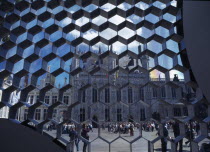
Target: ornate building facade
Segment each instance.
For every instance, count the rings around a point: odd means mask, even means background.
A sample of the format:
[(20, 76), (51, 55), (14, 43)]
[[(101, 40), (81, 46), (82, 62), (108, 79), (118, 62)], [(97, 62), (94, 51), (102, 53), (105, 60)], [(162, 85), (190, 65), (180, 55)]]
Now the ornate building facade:
[[(176, 74), (171, 80), (179, 87), (175, 88), (165, 84), (165, 78), (152, 78), (150, 74), (142, 72), (142, 68), (149, 69), (149, 58), (145, 55), (139, 59), (135, 59), (129, 56), (126, 56), (120, 59), (117, 59), (113, 56), (108, 55), (105, 59), (101, 59), (97, 56), (93, 55), (87, 59), (80, 60), (76, 58), (73, 59), (71, 65), (71, 71), (77, 70), (80, 68), (84, 71), (69, 78), (71, 86), (76, 86), (64, 92), (62, 104), (55, 108), (53, 112), (53, 117), (55, 121), (60, 122), (69, 117), (65, 114), (68, 106), (76, 102), (80, 102), (80, 104), (72, 109), (72, 115), (71, 119), (78, 122), (82, 122), (88, 120), (93, 120), (97, 122), (138, 121), (144, 121), (150, 118), (154, 118), (158, 113), (160, 117), (169, 116), (171, 111), (167, 107), (166, 103), (173, 104), (173, 112), (174, 116), (187, 116), (187, 108), (182, 104), (179, 101), (189, 93), (192, 93), (192, 89), (186, 86), (183, 80), (179, 79)], [(58, 89), (54, 88), (45, 93), (44, 104), (51, 105), (59, 100), (59, 94)], [(42, 105), (35, 109), (34, 119), (38, 121), (42, 121), (46, 119), (47, 115), (47, 106)], [(32, 105), (39, 101), (39, 88), (37, 88), (29, 93), (28, 100), (29, 105)], [(40, 82), (38, 87), (43, 88), (44, 87), (55, 81), (48, 73)], [(19, 119), (22, 121), (27, 119), (28, 112), (28, 108), (23, 106), (19, 114)], [(65, 86), (67, 83), (67, 78), (63, 77)], [(50, 74), (50, 67), (48, 67), (49, 72)], [(151, 80), (154, 84), (150, 84)], [(58, 83), (58, 88), (61, 86)], [(129, 70), (131, 72), (125, 72)], [(161, 86), (163, 87), (156, 87)]]

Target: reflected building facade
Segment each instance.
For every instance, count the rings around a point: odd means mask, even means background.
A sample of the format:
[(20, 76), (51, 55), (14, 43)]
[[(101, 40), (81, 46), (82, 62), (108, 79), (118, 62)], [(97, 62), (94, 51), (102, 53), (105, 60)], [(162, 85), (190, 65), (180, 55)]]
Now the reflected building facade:
[[(76, 102), (80, 102), (81, 103), (72, 110), (72, 119), (78, 122), (82, 122), (89, 119), (102, 122), (138, 121), (143, 121), (148, 120), (153, 117), (155, 118), (158, 114), (163, 117), (170, 116), (170, 113), (166, 103), (170, 104), (174, 104), (173, 113), (174, 117), (187, 116), (187, 107), (180, 103), (181, 99), (185, 98), (187, 94), (192, 93), (192, 89), (186, 86), (183, 79), (179, 79), (177, 75), (172, 79), (173, 83), (177, 84), (178, 88), (172, 87), (169, 85), (165, 85), (166, 81), (165, 78), (153, 78), (150, 73), (146, 73), (142, 72), (142, 68), (149, 69), (149, 58), (147, 55), (143, 56), (139, 59), (135, 59), (127, 55), (120, 59), (119, 60), (110, 55), (101, 60), (98, 56), (92, 56), (87, 59), (82, 59), (73, 58), (70, 69), (74, 70), (80, 68), (84, 71), (70, 78), (70, 83), (73, 87), (64, 92), (62, 104), (55, 108), (53, 112), (53, 119), (58, 122), (62, 122), (65, 119), (71, 119), (67, 114), (66, 116), (67, 109), (66, 105), (70, 106)], [(50, 73), (48, 73), (40, 82), (39, 88), (36, 89), (30, 92), (27, 99), (29, 105), (32, 105), (39, 101), (39, 89), (47, 86), (53, 81)], [(59, 97), (59, 88), (53, 88), (45, 94), (44, 100), (43, 102), (49, 106), (57, 102)], [(42, 105), (35, 110), (34, 119), (38, 121), (44, 121), (47, 117), (47, 106)], [(22, 107), (19, 117), (21, 121), (27, 120), (28, 111), (28, 107)], [(67, 84), (67, 78), (63, 78), (65, 85)], [(48, 66), (48, 71), (50, 72), (50, 68)], [(59, 83), (57, 87), (61, 87)]]

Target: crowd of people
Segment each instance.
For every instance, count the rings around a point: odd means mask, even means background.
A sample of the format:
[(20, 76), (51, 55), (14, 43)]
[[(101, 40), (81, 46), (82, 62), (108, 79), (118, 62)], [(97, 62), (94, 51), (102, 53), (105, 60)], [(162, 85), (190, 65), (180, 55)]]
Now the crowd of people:
[(130, 133), (130, 136), (134, 136), (134, 131), (135, 127), (139, 127), (138, 125), (130, 122), (128, 123), (110, 123), (106, 125), (104, 124), (103, 123), (102, 127), (104, 130), (107, 126), (108, 132), (115, 133), (126, 134)]
[[(130, 134), (130, 136), (134, 136), (134, 130), (136, 129), (140, 129), (143, 131), (148, 132), (152, 132), (157, 131), (157, 135), (160, 135), (160, 129), (159, 124), (154, 121), (149, 121), (151, 122), (137, 123), (129, 122), (109, 123), (103, 123), (101, 126), (102, 129), (105, 130), (107, 129), (107, 132), (117, 134), (117, 133), (124, 134)], [(93, 132), (93, 127), (91, 123), (87, 124), (82, 124), (82, 128), (77, 128), (74, 123), (65, 123), (63, 126), (63, 134), (68, 134), (70, 138), (71, 147), (77, 146), (76, 147), (77, 151), (79, 151), (79, 143), (81, 139), (83, 143), (83, 152), (86, 152), (88, 144), (89, 138), (89, 132)], [(170, 139), (171, 140), (173, 141), (176, 137), (180, 136), (180, 126), (178, 122), (174, 121), (170, 121), (164, 124), (163, 125), (163, 132), (161, 142), (162, 152), (166, 152), (167, 150), (167, 143)], [(195, 121), (191, 121), (190, 123), (185, 123), (185, 138), (188, 140), (184, 142), (187, 145), (197, 136), (200, 134), (200, 127), (199, 123)], [(181, 152), (183, 149), (183, 140), (179, 140), (179, 141), (176, 145), (176, 149)], [(48, 132), (49, 131), (51, 130), (55, 127), (54, 126), (53, 124), (49, 124), (47, 127)], [(169, 131), (173, 133), (174, 135), (170, 134), (169, 135)]]

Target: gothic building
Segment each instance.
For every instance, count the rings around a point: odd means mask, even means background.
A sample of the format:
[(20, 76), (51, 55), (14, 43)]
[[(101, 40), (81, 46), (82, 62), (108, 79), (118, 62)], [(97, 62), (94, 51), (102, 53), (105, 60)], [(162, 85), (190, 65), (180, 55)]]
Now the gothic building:
[[(179, 86), (178, 88), (171, 87), (170, 85), (165, 85), (165, 78), (152, 78), (150, 74), (142, 72), (142, 68), (149, 69), (149, 59), (146, 55), (139, 59), (135, 59), (128, 55), (120, 59), (115, 58), (115, 56), (108, 56), (102, 59), (98, 56), (91, 55), (91, 57), (82, 60), (76, 58), (72, 59), (71, 68), (71, 72), (82, 68), (82, 71), (69, 78), (70, 84), (74, 84), (72, 88), (65, 92), (63, 98), (63, 104), (54, 109), (53, 116), (54, 120), (59, 122), (69, 117), (65, 115), (68, 106), (76, 102), (80, 102), (81, 103), (72, 109), (72, 119), (78, 122), (82, 122), (89, 119), (98, 122), (135, 121), (143, 121), (148, 118), (155, 117), (155, 113), (161, 116), (170, 116), (171, 110), (167, 108), (167, 103), (173, 104), (173, 115), (178, 117), (187, 115), (187, 109), (184, 104), (180, 104), (179, 100), (185, 97), (187, 93), (192, 93), (192, 90), (185, 85), (184, 80), (179, 79), (176, 74), (171, 80)], [(58, 101), (59, 93), (57, 88), (53, 88), (45, 94), (44, 102), (49, 105)], [(43, 105), (35, 109), (34, 119), (38, 121), (43, 121), (47, 116), (47, 107)], [(39, 89), (35, 89), (28, 94), (28, 102), (31, 106), (39, 100)], [(50, 74), (50, 67), (48, 67), (49, 72), (40, 82), (39, 86), (40, 88), (48, 85), (54, 81), (52, 76)], [(27, 107), (22, 107), (18, 117), (22, 121), (27, 119), (28, 109)], [(64, 77), (64, 85), (68, 83), (66, 77)], [(153, 81), (152, 85), (148, 82)], [(155, 86), (164, 86), (160, 88)], [(58, 83), (58, 88), (61, 86)]]

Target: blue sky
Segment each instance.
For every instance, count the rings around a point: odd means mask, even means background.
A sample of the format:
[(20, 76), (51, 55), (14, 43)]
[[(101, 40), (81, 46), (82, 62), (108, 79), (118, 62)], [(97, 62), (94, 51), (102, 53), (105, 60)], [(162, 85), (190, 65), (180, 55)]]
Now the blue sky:
[[(52, 72), (60, 67), (64, 68), (68, 73), (71, 63), (71, 59), (65, 62), (59, 58), (72, 51), (72, 46), (66, 43), (58, 48), (53, 47), (52, 43), (63, 37), (70, 42), (81, 36), (85, 39), (90, 41), (91, 40), (98, 36), (108, 40), (118, 35), (126, 39), (130, 38), (136, 34), (142, 37), (147, 38), (156, 33), (164, 38), (168, 37), (171, 34), (176, 33), (176, 27), (170, 31), (160, 26), (153, 30), (148, 29), (145, 27), (140, 27), (135, 31), (126, 27), (117, 32), (109, 28), (108, 28), (103, 31), (99, 32), (93, 29), (91, 29), (83, 33), (77, 30), (76, 29), (68, 33), (63, 33), (62, 31), (58, 31), (50, 35), (46, 35), (43, 31), (34, 36), (27, 35), (27, 33), (22, 34), (17, 38), (11, 35), (11, 40), (16, 43), (20, 43), (29, 38), (32, 42), (36, 43), (44, 38), (48, 39), (51, 42), (42, 49), (36, 48), (32, 45), (26, 49), (22, 51), (23, 57), (25, 58), (29, 56), (35, 52), (39, 54), (42, 58), (51, 53), (54, 53), (59, 56), (48, 63), (43, 62), (40, 58), (31, 64), (30, 72), (32, 73), (36, 71), (42, 67), (46, 65), (51, 67), (51, 72)], [(84, 16), (76, 20), (67, 17), (60, 21), (55, 21), (52, 19), (47, 20), (45, 23), (40, 23), (35, 20), (24, 27), (28, 29), (32, 27), (36, 24), (45, 28), (50, 26), (55, 23), (62, 28), (72, 23), (76, 24), (78, 26), (82, 26), (90, 22), (96, 25), (100, 25), (107, 22), (107, 19), (101, 16), (97, 16), (97, 17), (91, 20)], [(136, 40), (126, 45), (118, 41), (112, 44), (112, 48), (115, 53), (119, 54), (128, 49), (135, 53), (138, 53), (138, 48), (140, 45), (143, 52), (145, 48), (147, 48), (155, 53), (160, 53), (164, 49), (162, 45), (153, 40), (143, 45)], [(151, 13), (144, 17), (140, 17), (134, 14), (125, 18), (118, 15), (116, 15), (109, 19), (108, 20), (110, 22), (117, 25), (125, 21), (126, 20), (131, 23), (136, 24), (145, 20), (155, 24), (161, 19)], [(100, 46), (102, 51), (107, 51), (110, 46), (107, 45), (101, 42), (100, 42), (90, 47), (87, 44), (83, 43), (77, 46), (77, 49), (84, 52), (88, 51), (89, 49), (94, 52), (98, 51)], [(60, 7), (54, 11), (59, 12), (64, 9), (70, 13), (73, 13), (81, 9), (88, 12), (91, 12), (98, 8), (98, 6), (91, 4), (84, 8), (76, 5), (67, 9), (67, 8)], [(173, 66), (173, 59), (165, 55), (161, 55), (158, 59), (158, 64), (170, 70)], [(178, 43), (170, 39), (165, 43), (166, 48), (176, 53), (179, 53)], [(163, 19), (168, 21), (174, 24), (178, 18), (168, 13), (163, 14)], [(23, 68), (24, 64), (23, 60), (22, 60), (15, 64), (15, 66), (12, 72), (16, 73)], [(115, 6), (111, 4), (107, 3), (99, 8), (107, 12), (112, 10)], [(118, 8), (124, 10), (130, 9), (134, 6), (129, 4), (125, 2), (117, 6)], [(144, 10), (152, 6), (142, 2), (138, 2), (135, 6), (141, 9)], [(6, 57), (7, 59), (17, 53), (17, 48), (13, 48), (7, 52)], [(157, 1), (152, 4), (152, 5), (160, 9), (164, 9), (167, 5)], [(56, 80), (57, 85), (59, 83), (64, 84), (63, 77), (67, 77), (67, 73), (63, 73), (58, 77), (60, 81)], [(176, 70), (171, 70), (170, 74), (172, 78), (174, 74), (178, 74), (181, 79), (185, 76)], [(163, 77), (161, 73), (156, 72), (152, 75), (155, 77), (159, 77), (160, 74), (162, 78)], [(149, 64), (151, 67), (154, 66), (154, 61), (151, 59)], [(171, 4), (168, 4), (176, 7), (176, 1), (172, 1)], [(179, 55), (177, 59), (180, 65), (182, 65), (181, 60)], [(0, 65), (0, 70), (5, 66), (3, 61)]]

